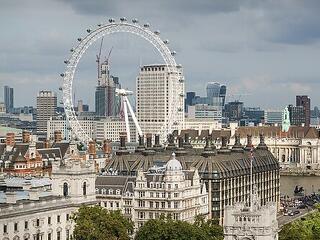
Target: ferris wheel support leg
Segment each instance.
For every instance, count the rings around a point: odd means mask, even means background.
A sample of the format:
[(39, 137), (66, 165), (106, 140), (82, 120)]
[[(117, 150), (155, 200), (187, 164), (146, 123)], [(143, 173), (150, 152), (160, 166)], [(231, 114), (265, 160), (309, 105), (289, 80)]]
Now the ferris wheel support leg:
[(137, 119), (132, 108), (130, 103), (127, 97), (126, 96), (124, 97), (129, 109), (130, 113), (132, 117), (138, 132), (139, 136), (142, 136), (143, 135)]
[(127, 137), (127, 141), (129, 142), (131, 141), (130, 136), (129, 120), (128, 116), (127, 105), (127, 98), (125, 97), (123, 97), (124, 99), (123, 98), (124, 102), (124, 109), (125, 121), (126, 129)]

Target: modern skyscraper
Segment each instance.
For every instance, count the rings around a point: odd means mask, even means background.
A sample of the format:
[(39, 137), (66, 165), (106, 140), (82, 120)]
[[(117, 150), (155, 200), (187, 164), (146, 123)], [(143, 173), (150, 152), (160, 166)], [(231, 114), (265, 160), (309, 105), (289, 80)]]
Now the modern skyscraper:
[(56, 93), (47, 90), (43, 90), (38, 93), (37, 98), (37, 134), (42, 135), (46, 135), (47, 127), (47, 121), (51, 118), (55, 116), (56, 116), (57, 106), (57, 98)]
[(304, 108), (305, 122), (304, 120), (305, 126), (310, 126), (311, 111), (310, 109), (311, 105), (311, 101), (309, 97), (306, 95), (299, 95), (297, 96), (296, 97), (296, 105), (297, 107), (302, 106)]
[[(184, 89), (183, 72), (181, 66), (177, 66), (177, 71), (172, 72), (166, 65), (146, 65), (141, 67), (137, 79), (136, 90), (137, 102), (136, 107), (138, 120), (143, 133), (150, 133), (155, 134), (159, 132), (162, 126), (168, 123), (171, 110), (172, 107), (177, 107), (178, 113), (172, 116), (174, 124), (172, 128), (177, 129), (184, 125)], [(179, 99), (176, 104), (172, 104), (173, 99), (178, 99)], [(180, 94), (177, 96), (172, 94)]]
[(96, 88), (95, 95), (95, 111), (97, 116), (115, 116), (119, 114), (120, 108), (120, 98), (116, 96), (115, 91), (116, 88), (121, 88), (118, 77), (111, 76), (110, 73), (108, 59), (101, 63), (101, 65), (99, 61), (98, 72), (98, 84)]
[(266, 124), (281, 124), (283, 119), (283, 111), (279, 110), (265, 110), (264, 113), (264, 120)]
[(225, 113), (226, 117), (228, 117), (230, 121), (236, 121), (240, 120), (243, 116), (243, 102), (235, 101), (233, 102), (229, 102), (225, 107)]
[(14, 92), (13, 88), (11, 88), (8, 86), (4, 86), (4, 100), (7, 114), (8, 113), (12, 113), (14, 108)]
[(225, 85), (221, 85), (220, 90), (220, 92), (219, 97), (221, 98), (221, 102), (223, 108), (225, 104), (226, 92), (227, 90)]
[[(306, 119), (305, 114), (305, 110), (303, 106), (297, 106), (289, 105), (288, 108), (290, 121), (291, 125), (300, 126), (305, 125), (305, 121)], [(310, 125), (310, 122), (309, 123)]]
[(226, 94), (226, 86), (216, 82), (209, 82), (207, 85), (206, 89), (207, 93), (208, 104), (221, 107), (221, 109), (224, 107)]
[(189, 106), (193, 105), (192, 104), (192, 102), (195, 97), (195, 92), (188, 92), (186, 93), (185, 104), (185, 112), (187, 112), (188, 105)]

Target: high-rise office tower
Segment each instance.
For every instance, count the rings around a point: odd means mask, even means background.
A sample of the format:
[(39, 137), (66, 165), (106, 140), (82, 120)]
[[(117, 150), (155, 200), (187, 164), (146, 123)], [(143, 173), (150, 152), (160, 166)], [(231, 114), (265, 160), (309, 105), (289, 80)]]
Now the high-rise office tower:
[(14, 108), (14, 92), (13, 88), (11, 88), (8, 86), (4, 86), (4, 101), (6, 109), (7, 114), (8, 113), (12, 113)]
[(209, 105), (211, 105), (223, 108), (225, 103), (226, 91), (226, 86), (216, 82), (209, 82), (207, 85), (206, 89), (207, 93), (207, 100)]
[(195, 97), (195, 92), (188, 92), (186, 93), (185, 104), (185, 112), (187, 112), (188, 105), (189, 106), (193, 105), (192, 104), (192, 102)]
[(115, 116), (119, 114), (120, 108), (120, 100), (118, 96), (116, 96), (115, 91), (116, 88), (121, 88), (118, 77), (111, 76), (110, 73), (108, 59), (101, 63), (98, 61), (98, 84), (96, 88), (95, 95), (95, 111), (97, 116)]
[[(146, 65), (141, 67), (137, 78), (136, 89), (136, 96), (137, 101), (136, 105), (137, 113), (137, 117), (143, 133), (150, 133), (155, 134), (159, 132), (162, 126), (168, 124), (171, 108), (177, 108), (177, 113), (172, 116), (173, 120), (173, 128), (176, 129), (182, 128), (184, 124), (184, 88), (183, 73), (181, 65), (177, 66), (176, 71), (172, 71), (165, 65)], [(174, 100), (177, 103), (173, 104)]]
[(56, 116), (57, 106), (57, 97), (55, 92), (44, 90), (38, 93), (37, 98), (37, 119), (36, 117), (37, 123), (37, 134), (42, 135), (46, 135), (47, 127), (47, 121), (51, 118), (55, 116)]
[(223, 108), (225, 104), (226, 93), (226, 89), (227, 90), (225, 85), (221, 85), (220, 90), (219, 96), (221, 99), (221, 103)]
[(305, 114), (305, 110), (303, 106), (297, 106), (289, 105), (288, 108), (290, 121), (291, 125), (300, 126), (305, 125), (305, 121), (306, 119)]
[(310, 109), (311, 105), (311, 101), (309, 97), (306, 95), (299, 95), (297, 96), (296, 97), (296, 105), (297, 107), (302, 106), (304, 110), (305, 119), (304, 124), (305, 122), (305, 126), (310, 126), (311, 111)]

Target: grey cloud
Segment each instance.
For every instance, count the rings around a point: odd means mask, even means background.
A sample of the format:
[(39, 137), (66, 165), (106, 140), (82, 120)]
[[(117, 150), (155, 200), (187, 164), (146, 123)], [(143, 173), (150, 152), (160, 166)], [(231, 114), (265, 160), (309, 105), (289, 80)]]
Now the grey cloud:
[[(220, 81), (226, 83), (230, 91), (249, 91), (243, 87), (250, 85), (252, 95), (244, 99), (266, 107), (282, 105), (289, 101), (299, 88), (305, 85), (313, 87), (302, 88), (312, 97), (312, 103), (320, 102), (320, 98), (317, 93), (320, 70), (317, 65), (320, 56), (319, 29), (319, 10), (320, 1), (275, 0), (202, 0), (198, 1), (184, 0), (149, 1), (145, 0), (127, 1), (92, 0), (40, 0), (24, 1), (12, 0), (8, 1), (0, 0), (0, 27), (4, 33), (0, 39), (0, 91), (5, 83), (11, 85), (21, 92), (21, 88), (29, 92), (33, 99), (24, 99), (17, 93), (16, 100), (17, 105), (30, 101), (34, 102), (36, 90), (46, 87), (56, 91), (61, 82), (58, 74), (64, 70), (63, 60), (69, 56), (69, 49), (77, 43), (76, 39), (85, 35), (86, 28), (95, 26), (100, 22), (105, 22), (110, 17), (118, 18), (124, 16), (129, 19), (136, 17), (142, 22), (149, 22), (152, 29), (160, 29), (162, 38), (170, 40), (170, 48), (179, 52), (175, 60), (183, 65), (186, 78), (186, 90), (193, 90), (204, 95), (206, 81)], [(108, 51), (111, 46), (115, 47), (112, 57), (112, 73), (119, 76), (123, 84), (131, 89), (135, 89), (135, 79), (140, 63), (157, 62), (161, 60), (154, 52), (153, 48), (140, 39), (122, 35), (106, 37), (104, 52)], [(92, 104), (96, 74), (95, 55), (98, 48), (97, 44), (90, 48), (80, 63), (75, 79), (77, 96)], [(261, 89), (261, 84), (255, 84), (266, 76), (270, 79), (270, 86)], [(266, 96), (267, 102), (263, 102), (260, 96)], [(90, 92), (82, 86), (89, 86)]]

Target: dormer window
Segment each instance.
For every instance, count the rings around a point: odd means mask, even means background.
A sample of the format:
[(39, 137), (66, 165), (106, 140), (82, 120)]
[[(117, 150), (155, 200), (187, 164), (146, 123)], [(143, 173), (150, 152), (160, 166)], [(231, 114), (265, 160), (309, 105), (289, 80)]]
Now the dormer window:
[(116, 191), (116, 195), (120, 195), (120, 189), (117, 189)]

